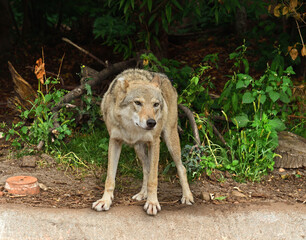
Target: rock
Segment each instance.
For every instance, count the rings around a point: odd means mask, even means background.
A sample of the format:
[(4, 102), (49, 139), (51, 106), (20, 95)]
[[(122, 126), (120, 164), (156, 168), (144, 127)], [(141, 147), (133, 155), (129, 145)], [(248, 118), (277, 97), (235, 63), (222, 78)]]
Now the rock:
[(231, 193), (232, 196), (238, 198), (247, 198), (247, 196), (237, 190), (233, 190)]
[(259, 192), (255, 192), (251, 194), (252, 197), (263, 198), (267, 198), (267, 195), (264, 193)]
[(211, 199), (210, 194), (207, 192), (202, 192), (201, 194), (201, 198), (206, 201), (210, 201)]
[(281, 173), (285, 172), (285, 169), (283, 168), (279, 168), (278, 172), (279, 171)]
[(275, 163), (274, 167), (279, 168), (301, 168), (306, 167), (306, 139), (300, 136), (294, 134), (290, 132), (283, 131), (278, 134), (279, 138), (279, 145), (275, 152), (280, 155), (282, 156), (282, 158), (278, 157), (275, 158)]
[(48, 165), (52, 166), (56, 165), (56, 160), (54, 158), (47, 154), (43, 153), (44, 154), (41, 154), (42, 161), (43, 159)]
[(38, 183), (38, 184), (40, 188), (41, 189), (45, 191), (49, 190), (48, 189), (48, 187), (42, 183)]
[(40, 159), (36, 156), (23, 156), (21, 160), (20, 168), (21, 167), (28, 167), (35, 168), (36, 166), (36, 162)]

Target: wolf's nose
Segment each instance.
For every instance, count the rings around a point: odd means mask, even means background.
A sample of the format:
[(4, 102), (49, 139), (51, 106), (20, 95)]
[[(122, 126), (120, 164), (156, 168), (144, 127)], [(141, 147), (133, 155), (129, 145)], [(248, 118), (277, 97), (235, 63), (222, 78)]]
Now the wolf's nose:
[(153, 119), (148, 119), (146, 123), (148, 124), (146, 125), (150, 128), (152, 128), (156, 125), (156, 121)]

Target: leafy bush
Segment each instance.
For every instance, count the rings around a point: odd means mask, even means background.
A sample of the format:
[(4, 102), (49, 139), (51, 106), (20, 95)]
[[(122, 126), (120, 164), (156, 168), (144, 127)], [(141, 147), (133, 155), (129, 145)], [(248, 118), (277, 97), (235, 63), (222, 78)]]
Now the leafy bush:
[[(7, 130), (6, 137), (8, 141), (11, 137), (16, 136), (18, 137), (13, 139), (12, 145), (21, 148), (23, 143), (32, 144), (36, 145), (43, 140), (47, 152), (55, 147), (60, 145), (64, 137), (71, 135), (71, 128), (74, 124), (74, 120), (72, 112), (69, 112), (66, 107), (62, 107), (57, 113), (53, 113), (51, 110), (60, 100), (66, 92), (65, 90), (58, 90), (54, 88), (51, 88), (45, 95), (41, 90), (38, 90), (38, 96), (32, 104), (32, 108), (28, 110), (23, 111), (19, 117), (23, 120), (16, 124), (12, 124), (12, 127)], [(58, 81), (49, 77), (43, 86), (53, 86), (58, 83)], [(32, 123), (30, 123), (32, 119), (34, 119)]]

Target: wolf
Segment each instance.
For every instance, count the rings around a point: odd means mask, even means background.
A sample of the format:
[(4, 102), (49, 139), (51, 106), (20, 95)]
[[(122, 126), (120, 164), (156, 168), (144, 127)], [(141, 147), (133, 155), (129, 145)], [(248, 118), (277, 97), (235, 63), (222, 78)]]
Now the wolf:
[(177, 120), (178, 116), (177, 105), (177, 93), (166, 75), (139, 69), (129, 69), (124, 71), (115, 78), (110, 85), (102, 100), (101, 107), (101, 111), (110, 137), (109, 141), (108, 158), (108, 167), (104, 193), (102, 198), (93, 203), (92, 208), (97, 211), (108, 211), (114, 198), (115, 178), (122, 145), (124, 143), (133, 145), (138, 158), (142, 162), (143, 172), (143, 183), (140, 192), (132, 197), (134, 200), (146, 200), (144, 209), (148, 215), (156, 215), (161, 209), (157, 195), (159, 154), (160, 150), (160, 138), (163, 138), (172, 157), (176, 165), (182, 189), (182, 196), (181, 201), (183, 204), (192, 205), (194, 201), (187, 179), (186, 170), (181, 161), (181, 153), (180, 142), (177, 127)]

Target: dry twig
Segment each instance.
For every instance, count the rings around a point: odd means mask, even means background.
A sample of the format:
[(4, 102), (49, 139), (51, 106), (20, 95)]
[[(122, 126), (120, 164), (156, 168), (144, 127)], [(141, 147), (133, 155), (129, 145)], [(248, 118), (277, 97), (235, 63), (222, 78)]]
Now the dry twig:
[(107, 69), (108, 65), (107, 61), (105, 62), (100, 59), (92, 54), (86, 50), (82, 48), (76, 44), (74, 43), (70, 40), (66, 38), (62, 38), (62, 40), (70, 44), (86, 54), (94, 59), (105, 67), (106, 67)]

